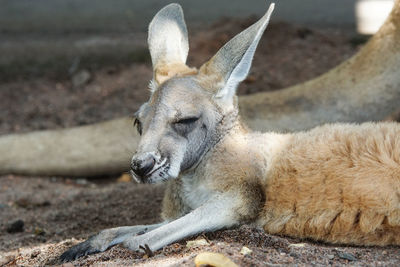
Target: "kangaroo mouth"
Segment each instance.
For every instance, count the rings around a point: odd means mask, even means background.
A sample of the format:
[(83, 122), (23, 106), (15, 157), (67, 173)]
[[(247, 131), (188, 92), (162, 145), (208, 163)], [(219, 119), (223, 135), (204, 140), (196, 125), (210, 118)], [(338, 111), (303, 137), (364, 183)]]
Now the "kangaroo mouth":
[(151, 171), (143, 177), (138, 177), (131, 169), (130, 173), (133, 178), (136, 182), (141, 183), (152, 184), (165, 181), (168, 180), (169, 176), (168, 171), (170, 167), (169, 160), (167, 160), (167, 158), (162, 159), (159, 164), (158, 162)]

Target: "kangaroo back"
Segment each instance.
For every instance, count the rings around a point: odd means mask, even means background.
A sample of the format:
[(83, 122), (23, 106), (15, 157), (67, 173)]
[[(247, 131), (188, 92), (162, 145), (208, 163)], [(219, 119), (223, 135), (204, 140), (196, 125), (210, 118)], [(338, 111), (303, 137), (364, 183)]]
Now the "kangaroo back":
[(268, 175), (266, 187), (266, 201), (262, 216), (264, 227), (267, 232), (314, 239), (334, 243), (365, 245), (379, 245), (400, 244), (400, 126), (396, 123), (368, 123), (360, 126), (352, 125), (329, 125), (317, 128), (309, 132), (296, 134), (276, 158)]

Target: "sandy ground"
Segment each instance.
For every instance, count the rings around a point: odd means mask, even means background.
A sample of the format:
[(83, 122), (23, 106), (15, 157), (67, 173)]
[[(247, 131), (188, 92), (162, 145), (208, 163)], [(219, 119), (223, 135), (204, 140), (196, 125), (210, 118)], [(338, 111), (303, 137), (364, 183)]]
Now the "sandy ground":
[[(158, 222), (163, 189), (163, 185), (138, 185), (117, 177), (105, 177), (97, 179), (70, 179), (66, 177), (24, 177), (9, 175), (0, 177), (0, 266), (51, 266), (60, 264), (57, 259), (67, 248), (105, 228), (126, 225), (148, 224)], [(74, 86), (70, 80), (55, 81), (45, 77), (29, 80), (0, 84), (1, 111), (0, 116), (0, 134), (75, 126), (132, 114), (148, 96), (147, 84), (151, 76), (150, 64), (135, 64), (131, 66), (117, 66), (90, 73), (90, 78), (82, 85)], [(84, 257), (64, 266), (193, 266), (193, 258), (202, 251), (220, 252), (241, 266), (310, 265), (400, 266), (399, 248), (353, 247), (335, 246), (307, 241), (269, 235), (247, 226), (243, 226), (238, 229), (233, 229), (201, 234), (168, 246), (151, 257), (143, 253), (134, 253), (117, 246), (103, 253)], [(353, 36), (339, 31), (327, 30), (321, 31), (284, 24), (273, 24), (266, 33), (257, 52), (250, 76), (240, 88), (240, 94), (247, 94), (260, 91), (275, 90), (306, 80), (326, 71), (356, 52), (358, 48), (358, 39)], [(188, 61), (193, 65), (199, 66), (233, 35), (249, 25), (253, 19), (235, 20), (226, 19), (214, 25), (210, 30), (193, 34), (191, 41), (191, 55)], [(188, 249), (185, 242), (203, 237), (209, 244)], [(248, 256), (239, 253), (244, 245), (253, 251)]]
[[(54, 178), (48, 179), (19, 177), (10, 175), (0, 178), (0, 198), (2, 219), (0, 243), (1, 251), (0, 265), (11, 266), (51, 266), (60, 264), (57, 259), (66, 249), (84, 238), (105, 228), (124, 225), (153, 223), (157, 221), (161, 200), (163, 186), (140, 185), (117, 181), (113, 179), (92, 182), (85, 180), (71, 180), (63, 178)], [(193, 259), (199, 252), (210, 251), (222, 253), (241, 266), (257, 266), (294, 264), (307, 265), (348, 265), (363, 266), (367, 265), (384, 266), (398, 266), (400, 259), (399, 247), (376, 248), (348, 247), (330, 245), (269, 235), (259, 230), (244, 226), (238, 229), (220, 231), (213, 233), (202, 234), (168, 246), (149, 258), (144, 253), (135, 253), (121, 247), (117, 246), (103, 253), (87, 256), (72, 262), (73, 266), (193, 266)], [(16, 233), (7, 233), (5, 228), (18, 219), (24, 221), (24, 231)], [(186, 247), (187, 241), (201, 238), (207, 240), (209, 244), (192, 248)], [(240, 252), (244, 245), (253, 251), (250, 255), (242, 255)]]

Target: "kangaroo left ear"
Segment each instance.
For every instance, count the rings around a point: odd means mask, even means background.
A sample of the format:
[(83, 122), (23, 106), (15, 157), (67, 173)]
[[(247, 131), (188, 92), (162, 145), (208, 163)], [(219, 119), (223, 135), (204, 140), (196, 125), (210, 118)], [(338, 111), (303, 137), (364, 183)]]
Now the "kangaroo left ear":
[(274, 3), (272, 3), (267, 12), (261, 19), (251, 26), (237, 35), (220, 49), (213, 57), (200, 68), (198, 77), (200, 82), (204, 87), (213, 91), (216, 98), (233, 103), (233, 100), (238, 84), (247, 77), (253, 58), (256, 48), (262, 35), (268, 24), (272, 12), (274, 8)]
[[(155, 83), (156, 83), (154, 87), (175, 76), (184, 75), (188, 75), (197, 73), (196, 69), (189, 68), (186, 64), (186, 60), (189, 50), (187, 30), (182, 9), (179, 4), (169, 4), (157, 13), (149, 25), (148, 38), (148, 43), (153, 66), (153, 78)], [(150, 89), (155, 90), (155, 88)]]

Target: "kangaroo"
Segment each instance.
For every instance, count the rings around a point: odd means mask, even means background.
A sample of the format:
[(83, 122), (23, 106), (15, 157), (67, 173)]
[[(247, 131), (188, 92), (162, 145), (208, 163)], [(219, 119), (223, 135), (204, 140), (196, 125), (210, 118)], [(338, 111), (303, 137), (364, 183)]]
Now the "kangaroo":
[(191, 68), (185, 64), (188, 52), (188, 37), (181, 7), (177, 4), (170, 4), (157, 13), (150, 24), (148, 41), (154, 72), (150, 85), (151, 93), (149, 101), (143, 104), (136, 114), (135, 124), (142, 137), (131, 163), (131, 175), (138, 183), (149, 183), (168, 182), (163, 203), (162, 214), (163, 222), (151, 225), (127, 226), (104, 230), (68, 250), (61, 256), (61, 260), (68, 261), (89, 254), (103, 251), (117, 244), (121, 244), (131, 250), (136, 251), (145, 246), (154, 251), (183, 238), (200, 233), (247, 224), (264, 229), (268, 233), (340, 244), (361, 245), (400, 245), (400, 125), (395, 123), (335, 124), (320, 126), (307, 132), (287, 133), (262, 133), (250, 131), (239, 119), (236, 91), (238, 84), (245, 79), (249, 71), (256, 47), (268, 23), (274, 3), (260, 20), (233, 38), (199, 69)]

